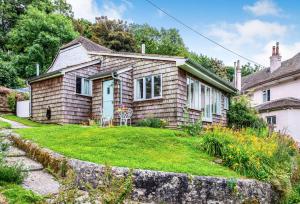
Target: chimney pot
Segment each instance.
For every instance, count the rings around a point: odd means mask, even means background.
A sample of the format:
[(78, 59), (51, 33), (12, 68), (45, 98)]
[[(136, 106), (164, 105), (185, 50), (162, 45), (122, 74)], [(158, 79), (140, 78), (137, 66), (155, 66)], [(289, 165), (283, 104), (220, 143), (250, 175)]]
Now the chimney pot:
[(273, 46), (272, 49), (272, 56), (276, 55), (275, 46)]
[(278, 55), (280, 55), (279, 50), (279, 42), (277, 42), (276, 45), (276, 55), (280, 56)]
[(277, 69), (281, 66), (281, 57), (279, 51), (279, 42), (276, 42), (276, 46), (273, 46), (272, 51), (272, 56), (270, 58), (270, 71), (271, 73)]

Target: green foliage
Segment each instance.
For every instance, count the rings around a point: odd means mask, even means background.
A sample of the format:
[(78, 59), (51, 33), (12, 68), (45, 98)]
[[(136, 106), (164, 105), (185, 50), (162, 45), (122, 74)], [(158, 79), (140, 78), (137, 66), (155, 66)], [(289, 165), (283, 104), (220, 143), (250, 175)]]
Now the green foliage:
[(166, 127), (167, 123), (168, 122), (162, 119), (156, 118), (147, 118), (145, 119), (139, 120), (136, 124), (136, 126), (145, 127), (159, 128), (163, 128)]
[(24, 176), (23, 168), (21, 166), (17, 165), (12, 166), (8, 166), (2, 163), (0, 165), (0, 181), (3, 182), (12, 183), (21, 184), (23, 180), (25, 175)]
[(99, 44), (109, 48), (116, 51), (121, 51), (134, 52), (135, 50), (135, 43), (133, 35), (129, 32), (129, 27), (125, 21), (119, 20), (111, 20), (106, 17), (103, 16), (101, 17), (96, 18), (96, 22), (92, 27), (92, 35), (91, 39), (95, 42)]
[(207, 56), (201, 54), (199, 55), (193, 52), (190, 52), (188, 55), (189, 58), (195, 62), (200, 64), (201, 65), (205, 68), (214, 73), (225, 80), (229, 80), (227, 76), (227, 68), (226, 68), (221, 60), (215, 58), (211, 58)]
[(297, 163), (297, 168), (293, 168), (295, 164), (294, 162), (295, 158), (299, 158), (299, 154), (297, 150), (297, 146), (294, 140), (287, 136), (275, 133), (270, 136), (258, 137), (255, 135), (249, 134), (249, 131), (243, 130), (235, 131), (231, 129), (219, 127), (214, 127), (206, 131), (202, 136), (203, 140), (200, 147), (206, 152), (211, 155), (222, 159), (223, 165), (228, 167), (241, 174), (248, 177), (255, 178), (259, 180), (271, 182), (276, 189), (286, 195), (291, 191), (293, 180), (291, 176), (295, 174), (295, 169), (299, 168)]
[[(241, 73), (242, 77), (244, 77), (256, 72), (260, 70), (261, 68), (260, 66), (256, 65), (254, 65), (254, 68), (249, 62), (248, 64), (242, 65), (241, 69)], [(234, 67), (230, 66), (228, 66), (227, 68), (226, 66), (227, 72), (227, 77), (229, 81), (233, 81), (234, 73)]]
[(201, 134), (203, 127), (202, 120), (201, 116), (196, 122), (192, 121), (191, 122), (189, 110), (190, 109), (186, 108), (184, 110), (184, 122), (180, 127), (183, 131), (187, 132), (189, 135), (193, 136), (197, 136)]
[(17, 97), (17, 93), (13, 91), (12, 93), (11, 91), (7, 97), (7, 101), (9, 108), (12, 112), (15, 112), (16, 110)]
[(91, 39), (93, 34), (92, 31), (92, 23), (85, 19), (73, 19), (73, 23), (75, 31), (76, 31), (81, 35), (79, 36), (83, 36), (89, 39)]
[(43, 199), (42, 197), (36, 194), (31, 191), (25, 189), (20, 186), (15, 184), (1, 183), (0, 186), (0, 192), (5, 196), (9, 203), (16, 204), (27, 204), (42, 203)]
[(29, 7), (25, 14), (21, 16), (15, 27), (9, 32), (9, 41), (7, 47), (12, 50), (14, 54), (13, 59), (14, 65), (17, 69), (19, 76), (26, 78), (35, 75), (35, 69), (36, 63), (39, 63), (41, 68), (41, 73), (45, 72), (48, 67), (51, 63), (59, 48), (62, 44), (70, 41), (78, 35), (74, 30), (72, 22), (70, 19), (62, 15), (54, 13), (47, 14), (46, 12), (38, 10), (37, 8), (30, 6)]
[(131, 24), (130, 27), (130, 31), (133, 35), (136, 42), (137, 52), (141, 52), (141, 45), (144, 43), (146, 47), (146, 54), (156, 54), (176, 56), (187, 56), (187, 48), (186, 48), (182, 38), (180, 35), (178, 30), (173, 28), (169, 29), (161, 28), (159, 31), (157, 28), (149, 26), (148, 24), (139, 25), (137, 24)]
[(266, 128), (266, 124), (262, 118), (260, 118), (255, 109), (250, 106), (250, 104), (249, 99), (245, 96), (239, 96), (232, 99), (229, 110), (227, 113), (228, 121), (228, 125), (231, 127), (239, 129), (249, 127), (257, 129), (262, 129)]

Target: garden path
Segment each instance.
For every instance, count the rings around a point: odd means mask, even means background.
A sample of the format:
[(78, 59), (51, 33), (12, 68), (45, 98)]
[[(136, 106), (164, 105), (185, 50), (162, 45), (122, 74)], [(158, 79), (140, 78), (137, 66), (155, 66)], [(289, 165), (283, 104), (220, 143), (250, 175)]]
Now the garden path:
[[(17, 148), (12, 146), (10, 141), (7, 139), (5, 139), (8, 144), (9, 142), (10, 146), (8, 151), (7, 151), (5, 160), (8, 165), (16, 165), (14, 164), (22, 165), (27, 174), (22, 184), (23, 187), (27, 189), (31, 190), (36, 193), (42, 195), (49, 195), (56, 194), (59, 192), (59, 188), (60, 186), (58, 181), (50, 174), (45, 170), (41, 164), (27, 157), (25, 152)], [(0, 136), (4, 137), (8, 137), (10, 135), (11, 131), (12, 130), (1, 130), (0, 132)]]
[(29, 127), (17, 122), (13, 121), (0, 117), (0, 120), (8, 123), (11, 124), (11, 128), (13, 129), (28, 128), (29, 128)]

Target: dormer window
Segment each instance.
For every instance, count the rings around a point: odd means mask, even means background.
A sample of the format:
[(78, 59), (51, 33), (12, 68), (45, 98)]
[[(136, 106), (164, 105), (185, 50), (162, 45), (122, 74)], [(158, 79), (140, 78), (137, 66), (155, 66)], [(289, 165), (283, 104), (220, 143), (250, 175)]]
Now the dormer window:
[(270, 89), (266, 90), (264, 90), (263, 93), (263, 102), (267, 102), (270, 101)]

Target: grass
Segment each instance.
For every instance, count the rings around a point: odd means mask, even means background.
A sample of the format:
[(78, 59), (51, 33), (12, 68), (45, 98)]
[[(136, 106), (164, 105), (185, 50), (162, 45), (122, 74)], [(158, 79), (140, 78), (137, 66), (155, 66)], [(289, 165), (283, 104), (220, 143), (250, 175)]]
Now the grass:
[(27, 204), (38, 203), (38, 202), (43, 200), (43, 198), (41, 196), (37, 195), (31, 191), (27, 190), (23, 188), (19, 185), (15, 184), (7, 184), (3, 183), (5, 184), (1, 184), (0, 189), (0, 193), (5, 197), (9, 204)]
[(112, 128), (84, 127), (76, 125), (68, 125), (64, 126), (55, 126), (15, 130), (24, 138), (30, 139), (44, 147), (49, 148), (66, 156), (92, 162), (114, 166), (156, 170), (171, 172), (178, 172), (187, 173), (195, 175), (231, 177), (240, 177), (238, 174), (227, 168), (213, 162), (213, 158), (199, 149), (201, 138), (197, 137), (188, 137), (182, 132), (176, 130), (135, 127), (116, 127)]
[(3, 121), (0, 121), (0, 129), (10, 129), (11, 127), (12, 126), (8, 123)]
[(1, 115), (2, 118), (3, 116), (3, 118), (17, 122), (30, 127), (36, 127), (49, 126), (48, 124), (44, 124), (36, 122), (33, 121), (28, 119), (29, 118), (22, 118), (15, 116), (17, 115), (8, 114), (4, 114), (6, 115)]

